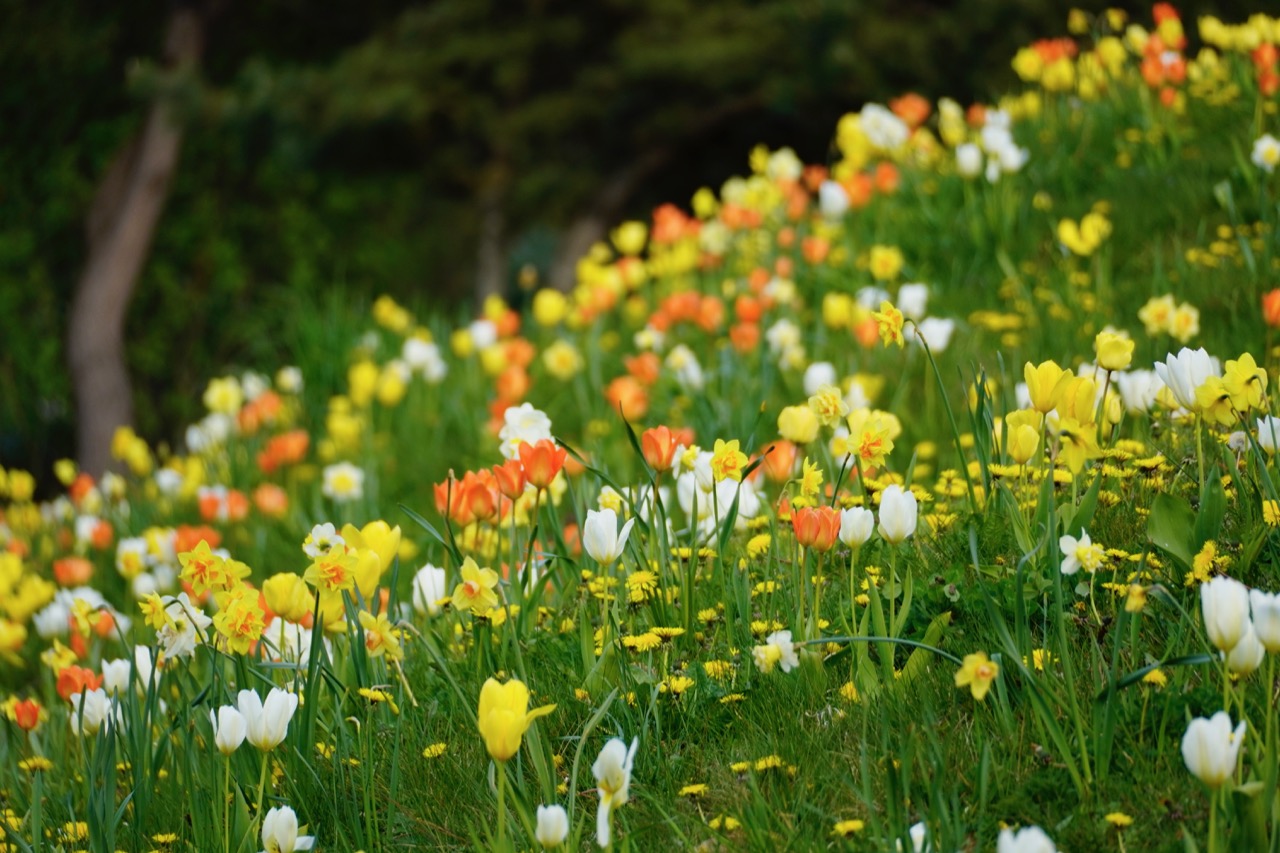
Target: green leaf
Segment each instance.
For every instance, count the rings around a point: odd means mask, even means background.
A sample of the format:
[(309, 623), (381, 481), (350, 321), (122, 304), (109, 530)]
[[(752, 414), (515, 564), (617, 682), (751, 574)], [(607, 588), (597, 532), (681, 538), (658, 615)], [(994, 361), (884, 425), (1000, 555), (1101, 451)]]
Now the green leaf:
[(1191, 567), (1194, 553), (1198, 548), (1193, 549), (1192, 536), (1196, 526), (1194, 514), (1188, 502), (1184, 499), (1164, 493), (1157, 496), (1152, 506), (1147, 527), (1150, 541), (1174, 557), (1186, 570)]
[(1220, 478), (1211, 474), (1206, 479), (1201, 492), (1199, 513), (1196, 515), (1194, 528), (1195, 536), (1192, 553), (1198, 552), (1204, 543), (1217, 538), (1221, 530), (1226, 508), (1226, 497)]

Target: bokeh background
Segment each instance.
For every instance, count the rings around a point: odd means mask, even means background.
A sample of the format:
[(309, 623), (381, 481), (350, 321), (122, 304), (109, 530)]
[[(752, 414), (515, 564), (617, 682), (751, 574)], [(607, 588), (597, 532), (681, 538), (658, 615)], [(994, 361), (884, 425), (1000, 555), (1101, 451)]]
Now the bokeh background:
[[(847, 111), (909, 91), (969, 103), (1016, 85), (1008, 57), (1035, 38), (1064, 34), (1069, 3), (1008, 0), (438, 0), (434, 2), (246, 0), (0, 3), (0, 463), (48, 475), (53, 460), (76, 454), (76, 408), (67, 361), (69, 308), (88, 259), (89, 213), (98, 190), (160, 102), (181, 125), (181, 150), (125, 316), (125, 347), (137, 431), (152, 442), (174, 441), (201, 411), (200, 396), (208, 378), (230, 369), (267, 368), (308, 358), (307, 376), (341, 373), (349, 342), (328, 331), (384, 292), (413, 308), (463, 316), (488, 292), (520, 299), (520, 280), (572, 284), (573, 261), (609, 227), (743, 172), (752, 145), (792, 146), (806, 162), (826, 163), (834, 124)], [(198, 50), (180, 63), (164, 47), (179, 13), (198, 21)], [(1242, 20), (1257, 3), (1178, 3), (1189, 28), (1200, 13)], [(1149, 20), (1147, 3), (1080, 4), (1092, 12), (1114, 5)]]

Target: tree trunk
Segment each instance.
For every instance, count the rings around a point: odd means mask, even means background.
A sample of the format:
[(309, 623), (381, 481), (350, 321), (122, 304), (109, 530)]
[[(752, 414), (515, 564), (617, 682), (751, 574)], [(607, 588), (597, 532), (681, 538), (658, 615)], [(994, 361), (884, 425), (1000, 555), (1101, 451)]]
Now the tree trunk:
[(505, 200), (507, 184), (506, 170), (499, 166), (492, 170), (479, 194), (480, 221), (474, 293), (477, 308), (481, 307), (490, 295), (504, 295), (507, 284), (507, 265)]
[[(162, 99), (151, 106), (140, 133), (117, 154), (94, 198), (86, 223), (88, 256), (71, 305), (68, 330), (68, 357), (77, 408), (77, 453), (82, 469), (96, 476), (104, 472), (111, 462), (110, 443), (116, 428), (133, 423), (132, 390), (125, 357), (124, 328), (128, 304), (146, 257), (173, 178), (183, 134)], [(203, 40), (203, 23), (196, 9), (181, 5), (171, 13), (166, 32), (165, 63), (173, 70), (198, 64)]]

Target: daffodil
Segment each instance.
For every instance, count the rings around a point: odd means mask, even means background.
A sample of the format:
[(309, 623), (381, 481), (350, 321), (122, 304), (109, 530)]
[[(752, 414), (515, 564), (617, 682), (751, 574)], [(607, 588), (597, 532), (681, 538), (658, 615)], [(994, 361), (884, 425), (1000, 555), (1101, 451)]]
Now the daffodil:
[(983, 700), (999, 673), (999, 665), (989, 659), (985, 652), (977, 652), (965, 656), (961, 669), (955, 674), (955, 684), (957, 688), (968, 686), (974, 698), (979, 701)]
[(460, 571), (461, 582), (456, 586), (451, 599), (452, 604), (458, 611), (468, 611), (474, 614), (483, 614), (497, 606), (499, 599), (495, 589), (499, 581), (498, 574), (489, 568), (480, 569), (472, 558), (467, 556)]

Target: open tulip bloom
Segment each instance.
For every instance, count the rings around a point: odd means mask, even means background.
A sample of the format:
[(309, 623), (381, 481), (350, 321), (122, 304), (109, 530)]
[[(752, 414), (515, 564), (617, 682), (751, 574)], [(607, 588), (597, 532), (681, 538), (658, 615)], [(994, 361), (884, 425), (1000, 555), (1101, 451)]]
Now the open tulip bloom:
[(635, 518), (628, 519), (619, 533), (617, 515), (613, 509), (588, 510), (582, 538), (583, 549), (602, 566), (609, 566), (620, 558), (625, 549)]

